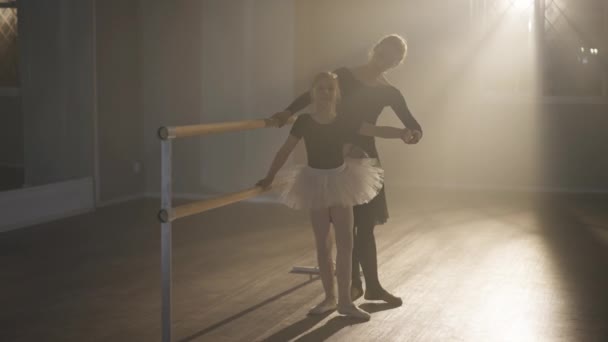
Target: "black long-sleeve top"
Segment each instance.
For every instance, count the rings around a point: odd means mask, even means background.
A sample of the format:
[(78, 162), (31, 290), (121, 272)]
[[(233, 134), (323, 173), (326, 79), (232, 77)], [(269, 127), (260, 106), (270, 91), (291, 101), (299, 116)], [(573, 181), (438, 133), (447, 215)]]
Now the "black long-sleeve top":
[[(373, 86), (367, 85), (356, 79), (350, 70), (346, 68), (340, 68), (334, 71), (337, 74), (341, 93), (341, 101), (337, 109), (339, 114), (359, 124), (353, 124), (353, 127), (358, 127), (363, 121), (372, 124), (376, 124), (378, 118), (382, 111), (386, 106), (390, 106), (406, 128), (422, 131), (421, 127), (411, 113), (400, 91), (393, 86), (387, 85), (381, 85)], [(378, 158), (378, 153), (375, 144), (374, 138), (357, 134), (352, 136), (352, 143), (362, 148), (371, 157)], [(296, 113), (311, 103), (310, 93), (306, 92), (293, 101), (286, 109), (292, 113)]]

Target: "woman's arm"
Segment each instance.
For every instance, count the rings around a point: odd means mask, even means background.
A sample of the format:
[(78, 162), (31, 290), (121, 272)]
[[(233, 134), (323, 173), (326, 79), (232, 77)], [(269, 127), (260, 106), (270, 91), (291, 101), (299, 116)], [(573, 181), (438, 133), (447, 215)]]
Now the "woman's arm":
[(403, 124), (412, 131), (412, 139), (408, 143), (416, 144), (422, 137), (422, 129), (420, 124), (416, 120), (413, 116), (409, 109), (403, 96), (399, 90), (395, 87), (391, 87), (389, 102), (390, 106)]
[(292, 115), (308, 106), (311, 102), (310, 92), (305, 92), (293, 101), (284, 111), (278, 112), (272, 115), (270, 119), (271, 125), (275, 126), (280, 127), (284, 126)]
[(308, 106), (311, 102), (311, 98), (310, 93), (311, 92), (307, 91), (294, 100), (286, 109), (285, 111), (288, 111), (294, 114)]
[(283, 145), (278, 151), (275, 156), (273, 160), (265, 178), (259, 181), (256, 185), (265, 188), (269, 187), (272, 183), (276, 174), (281, 168), (283, 166), (300, 139), (290, 134)]

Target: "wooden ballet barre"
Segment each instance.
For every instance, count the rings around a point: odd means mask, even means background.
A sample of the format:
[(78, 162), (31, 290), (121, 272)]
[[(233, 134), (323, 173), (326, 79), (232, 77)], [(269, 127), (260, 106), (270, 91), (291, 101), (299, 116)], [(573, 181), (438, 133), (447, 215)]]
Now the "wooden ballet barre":
[(180, 218), (186, 217), (231, 204), (245, 200), (259, 195), (269, 190), (261, 187), (257, 186), (252, 188), (238, 192), (233, 193), (214, 198), (212, 199), (199, 201), (186, 204), (166, 210), (164, 209), (159, 212), (158, 216), (161, 222), (171, 222)]
[[(256, 129), (260, 128), (273, 127), (270, 119), (259, 119), (257, 120), (246, 120), (230, 122), (225, 122), (205, 124), (178, 126), (166, 126), (159, 128), (158, 133), (160, 139), (164, 140), (201, 135), (214, 134), (233, 131), (238, 131)], [(296, 116), (292, 116), (287, 122), (288, 125), (295, 121)]]

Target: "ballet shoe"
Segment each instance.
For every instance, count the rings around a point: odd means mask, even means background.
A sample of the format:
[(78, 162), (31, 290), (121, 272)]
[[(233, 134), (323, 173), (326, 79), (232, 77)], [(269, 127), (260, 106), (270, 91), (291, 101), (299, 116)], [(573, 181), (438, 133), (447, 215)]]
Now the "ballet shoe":
[(308, 314), (311, 315), (321, 315), (335, 310), (337, 306), (335, 299), (326, 299), (311, 309), (309, 310)]
[(383, 289), (382, 289), (378, 291), (372, 291), (368, 290), (366, 290), (364, 298), (367, 300), (376, 300), (383, 301), (391, 305), (397, 306), (401, 306), (402, 304), (402, 299), (390, 293)]
[(371, 318), (370, 314), (358, 308), (358, 307), (351, 303), (352, 304), (344, 305), (340, 305), (337, 310), (339, 314), (344, 315), (348, 317), (367, 321)]
[(363, 296), (363, 290), (361, 286), (358, 286), (354, 285), (352, 286), (351, 287), (351, 300), (354, 301), (359, 298)]

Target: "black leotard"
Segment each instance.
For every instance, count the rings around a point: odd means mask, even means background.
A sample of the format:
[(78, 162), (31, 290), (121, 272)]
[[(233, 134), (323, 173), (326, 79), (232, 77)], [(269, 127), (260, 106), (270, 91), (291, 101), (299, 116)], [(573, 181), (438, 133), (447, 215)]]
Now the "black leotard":
[(349, 124), (343, 122), (340, 116), (336, 117), (332, 122), (325, 124), (320, 123), (313, 119), (310, 114), (302, 114), (296, 120), (291, 129), (290, 134), (298, 138), (303, 138), (305, 143), (308, 160), (308, 165), (313, 168), (322, 169), (328, 169), (340, 167), (344, 162), (343, 151), (344, 144), (352, 139), (353, 134)]

